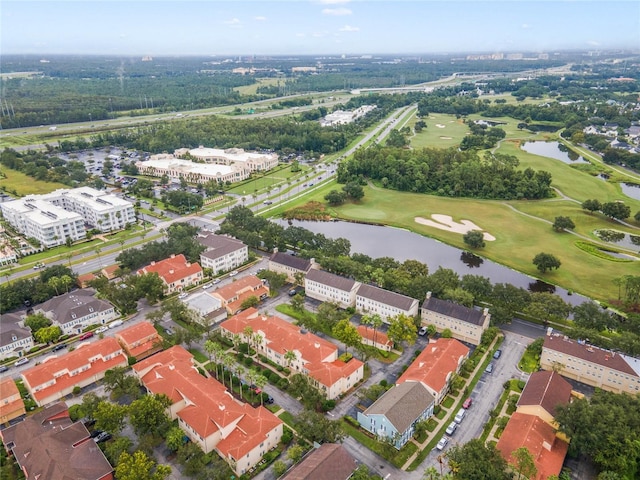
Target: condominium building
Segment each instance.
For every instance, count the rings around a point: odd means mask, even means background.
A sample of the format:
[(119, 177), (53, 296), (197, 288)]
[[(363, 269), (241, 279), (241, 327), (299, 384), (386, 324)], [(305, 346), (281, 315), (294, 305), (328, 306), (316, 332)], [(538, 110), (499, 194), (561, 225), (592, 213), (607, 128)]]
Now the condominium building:
[(345, 277), (340, 276), (318, 269), (310, 269), (305, 278), (305, 295), (311, 298), (324, 302), (330, 302), (335, 303), (342, 308), (354, 307), (356, 303), (356, 294), (361, 283)]
[(356, 297), (356, 309), (360, 312), (366, 314), (378, 314), (384, 322), (388, 323), (389, 318), (397, 316), (401, 314), (412, 317), (418, 314), (419, 306), (418, 300), (410, 297), (367, 284), (362, 284), (358, 289)]
[(45, 195), (29, 195), (23, 198), (0, 204), (0, 209), (5, 219), (18, 231), (28, 237), (35, 238), (43, 247), (52, 247), (64, 244), (68, 239), (75, 241), (85, 238), (87, 226), (106, 232), (123, 228), (128, 224), (135, 223), (136, 219), (132, 203), (108, 193), (88, 187), (82, 187), (74, 189), (61, 189)]
[(248, 261), (248, 246), (241, 241), (225, 235), (208, 234), (197, 236), (197, 241), (207, 249), (200, 255), (201, 266), (204, 268), (210, 268), (216, 274), (230, 271), (242, 265)]
[(13, 378), (9, 377), (6, 377), (0, 380), (0, 424), (5, 424), (16, 418), (20, 417), (26, 413), (24, 402)]
[(22, 325), (23, 318), (19, 315), (15, 313), (8, 313), (0, 316), (0, 360), (15, 357), (20, 357), (26, 354), (34, 345), (32, 333), (30, 329)]
[(303, 279), (311, 268), (316, 268), (315, 259), (308, 259), (282, 252), (279, 252), (276, 247), (273, 254), (269, 258), (268, 269), (273, 272), (287, 275), (287, 281), (292, 283), (296, 281), (296, 275), (301, 275)]
[(431, 292), (428, 292), (425, 301), (422, 305), (421, 312), (422, 324), (425, 326), (434, 325), (437, 331), (441, 332), (446, 329), (450, 330), (454, 338), (476, 345), (480, 344), (482, 335), (490, 325), (490, 315), (487, 308), (481, 309), (469, 308), (449, 301), (438, 299), (432, 296)]
[(222, 183), (231, 182), (229, 183), (238, 182), (247, 179), (250, 175), (251, 171), (244, 165), (225, 165), (201, 163), (197, 163), (190, 160), (176, 158), (170, 154), (158, 154), (150, 157), (148, 160), (136, 162), (136, 166), (141, 174), (156, 177), (161, 177), (164, 175), (172, 179), (177, 179), (184, 178), (187, 182), (194, 183), (206, 183), (212, 180)]
[(183, 254), (172, 255), (168, 258), (157, 262), (151, 262), (151, 264), (137, 271), (138, 275), (151, 273), (155, 273), (163, 280), (166, 295), (174, 292), (183, 290), (199, 283), (203, 278), (203, 273), (202, 269), (198, 263), (192, 263), (188, 262)]
[(278, 155), (274, 153), (264, 153), (246, 152), (241, 148), (218, 149), (214, 148), (207, 148), (203, 146), (199, 146), (198, 148), (189, 150), (185, 149), (176, 150), (174, 154), (178, 157), (184, 156), (191, 157), (209, 164), (228, 165), (244, 165), (250, 172), (270, 170), (278, 165)]
[(636, 394), (640, 392), (640, 359), (600, 348), (579, 340), (572, 340), (561, 334), (553, 333), (550, 328), (544, 340), (540, 363), (542, 369), (558, 371), (562, 376), (599, 388), (616, 393), (623, 393)]

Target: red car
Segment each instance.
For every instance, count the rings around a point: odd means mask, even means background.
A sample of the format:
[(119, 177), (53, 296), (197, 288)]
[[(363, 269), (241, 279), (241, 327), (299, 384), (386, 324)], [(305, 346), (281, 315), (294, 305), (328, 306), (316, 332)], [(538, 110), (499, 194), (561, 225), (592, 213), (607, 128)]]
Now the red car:
[(78, 339), (81, 340), (86, 340), (93, 337), (94, 336), (94, 332), (86, 332)]
[(472, 404), (472, 398), (470, 397), (464, 401), (463, 405), (462, 405), (464, 409), (468, 409)]

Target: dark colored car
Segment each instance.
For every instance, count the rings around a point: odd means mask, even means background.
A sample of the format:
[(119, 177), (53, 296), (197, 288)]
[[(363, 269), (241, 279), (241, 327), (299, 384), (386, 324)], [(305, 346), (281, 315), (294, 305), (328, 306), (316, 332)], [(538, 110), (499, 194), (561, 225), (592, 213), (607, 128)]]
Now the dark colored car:
[(90, 435), (91, 438), (95, 438), (99, 436), (100, 434), (104, 433), (106, 433), (100, 430), (94, 430)]
[(61, 350), (68, 347), (67, 346), (66, 344), (57, 344), (59, 345), (55, 345), (52, 349), (52, 351), (57, 351)]
[(101, 432), (98, 436), (94, 437), (94, 441), (97, 443), (105, 442), (106, 441), (112, 438), (112, 435), (106, 432)]
[(0, 366), (0, 373), (3, 373), (9, 370), (9, 367), (2, 365), (4, 366)]

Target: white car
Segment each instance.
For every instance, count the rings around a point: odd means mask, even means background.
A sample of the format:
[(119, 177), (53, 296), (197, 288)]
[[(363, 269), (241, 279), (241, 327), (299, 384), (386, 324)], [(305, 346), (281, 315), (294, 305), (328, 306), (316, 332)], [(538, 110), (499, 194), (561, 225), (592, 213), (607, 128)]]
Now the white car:
[(235, 270), (229, 273), (230, 278), (231, 277), (235, 277), (234, 276), (238, 275), (239, 272), (236, 270)]
[(436, 446), (436, 450), (437, 449), (440, 451), (444, 449), (446, 447), (449, 442), (449, 438), (445, 436), (443, 436), (440, 440)]
[(188, 295), (188, 293), (187, 292), (183, 292), (179, 294), (178, 297), (180, 299), (186, 298)]
[(212, 283), (215, 284), (217, 284), (221, 282), (222, 281), (218, 278), (214, 279)]
[(107, 331), (108, 329), (108, 327), (107, 326), (103, 326), (96, 329), (94, 333), (97, 334), (103, 333)]
[(114, 328), (119, 326), (123, 324), (123, 321), (121, 320), (116, 320), (112, 322), (108, 325), (108, 328)]
[(17, 367), (23, 365), (29, 362), (30, 360), (30, 359), (26, 357), (22, 357), (13, 364)]

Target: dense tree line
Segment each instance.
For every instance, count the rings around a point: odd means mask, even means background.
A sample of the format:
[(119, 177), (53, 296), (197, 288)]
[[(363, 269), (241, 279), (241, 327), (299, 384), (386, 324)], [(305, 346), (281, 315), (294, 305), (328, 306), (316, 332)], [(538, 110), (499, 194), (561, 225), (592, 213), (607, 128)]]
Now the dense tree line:
[(187, 223), (174, 223), (167, 228), (167, 240), (147, 242), (143, 247), (129, 249), (123, 252), (116, 257), (116, 262), (125, 270), (132, 271), (148, 264), (153, 261), (158, 261), (169, 257), (173, 254), (184, 254), (186, 258), (189, 262), (200, 262), (200, 254), (205, 248), (195, 238), (199, 229)]
[(530, 168), (517, 171), (518, 159), (512, 156), (487, 154), (482, 158), (474, 151), (461, 152), (454, 148), (446, 149), (425, 148), (420, 150), (409, 150), (377, 146), (366, 149), (358, 150), (348, 162), (342, 162), (338, 169), (338, 182), (344, 183), (364, 177), (379, 181), (383, 187), (406, 191), (446, 196), (497, 199), (536, 199), (551, 197), (551, 174), (545, 171), (535, 171)]
[(73, 186), (86, 182), (89, 177), (85, 167), (84, 163), (76, 161), (66, 161), (56, 156), (51, 156), (44, 152), (30, 150), (23, 152), (18, 152), (12, 149), (4, 149), (0, 154), (0, 163), (4, 166), (21, 172), (37, 180), (62, 183), (66, 185)]
[(62, 265), (54, 265), (40, 271), (39, 275), (32, 278), (9, 281), (0, 286), (0, 314), (26, 306), (35, 305), (46, 301), (53, 297), (69, 291), (75, 284), (77, 276), (70, 268)]

